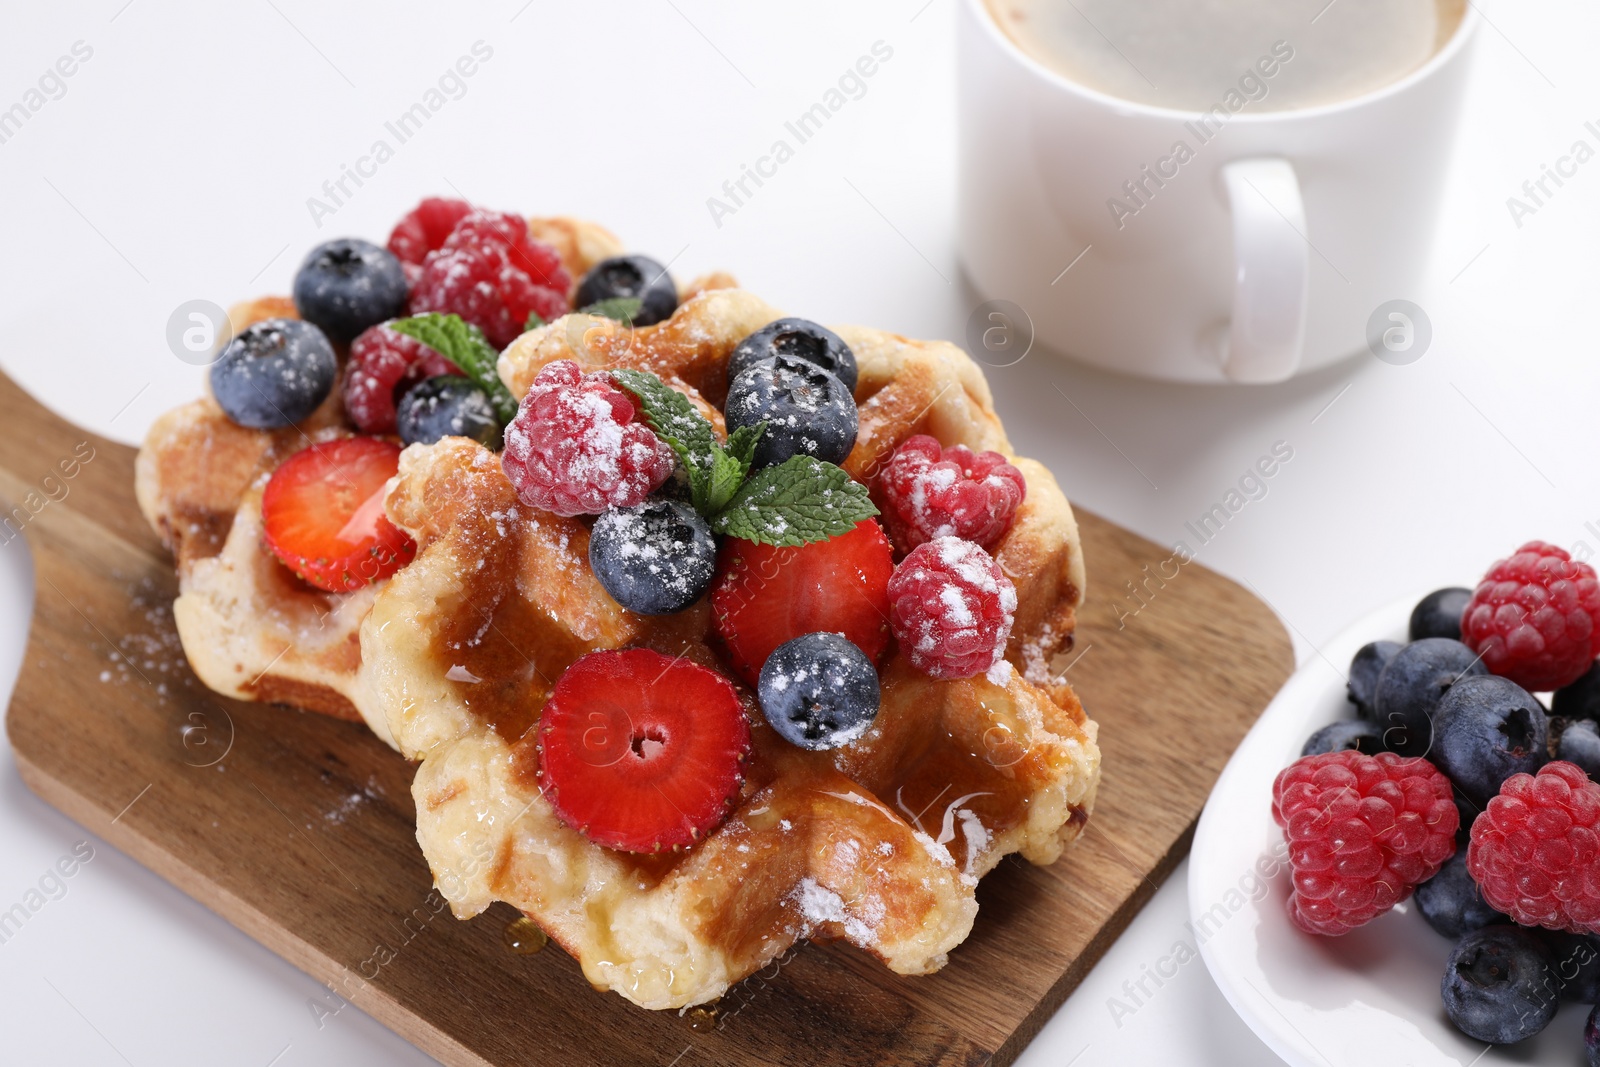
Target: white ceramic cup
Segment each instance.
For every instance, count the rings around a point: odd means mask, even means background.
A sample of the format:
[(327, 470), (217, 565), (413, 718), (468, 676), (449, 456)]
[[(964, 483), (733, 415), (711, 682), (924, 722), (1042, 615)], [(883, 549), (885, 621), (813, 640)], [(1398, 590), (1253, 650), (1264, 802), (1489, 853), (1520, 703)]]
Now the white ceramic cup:
[(1320, 367), (1369, 348), (1369, 322), (1415, 324), (1378, 313), (1396, 301), (1414, 300), (1430, 245), (1478, 14), (1469, 6), (1452, 38), (1418, 70), (1373, 92), (1325, 106), (1277, 111), (1187, 112), (1130, 102), (1075, 83), (1027, 56), (994, 21), (983, 0), (959, 0), (960, 242), (965, 269), (983, 297), (1017, 305), (1030, 318), (1038, 343), (1081, 361), (1140, 376), (1195, 382), (1274, 382)]

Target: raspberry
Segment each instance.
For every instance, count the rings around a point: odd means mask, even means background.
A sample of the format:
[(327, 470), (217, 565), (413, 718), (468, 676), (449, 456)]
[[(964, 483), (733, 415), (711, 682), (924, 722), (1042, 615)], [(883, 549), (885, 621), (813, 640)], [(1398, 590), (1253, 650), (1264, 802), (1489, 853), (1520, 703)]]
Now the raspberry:
[(1600, 583), (1592, 566), (1571, 560), (1568, 553), (1556, 546), (1536, 541), (1524, 545), (1514, 555), (1493, 565), (1473, 593), (1461, 617), (1462, 641), (1478, 654), (1491, 672), (1508, 678), (1531, 692), (1556, 690), (1579, 679), (1600, 654)]
[(1352, 749), (1301, 758), (1279, 773), (1273, 785), (1273, 819), (1285, 832), (1294, 879), (1287, 909), (1294, 924), (1308, 933), (1336, 936), (1364, 924), (1408, 897), (1415, 886), (1431, 878), (1454, 852), (1459, 818), (1448, 779), (1426, 760), (1383, 753), (1370, 757)]
[(462, 374), (454, 364), (429, 346), (380, 324), (363, 331), (351, 344), (349, 365), (343, 385), (345, 407), (352, 421), (363, 431), (370, 434), (390, 434), (396, 432), (396, 407), (401, 397), (413, 386), (430, 377)]
[(1580, 933), (1600, 933), (1600, 803), (1600, 788), (1577, 766), (1562, 760), (1546, 764), (1536, 775), (1521, 773), (1511, 776), (1472, 825), (1467, 866), (1489, 904), (1521, 924)]
[(460, 221), (474, 209), (464, 200), (440, 198), (426, 198), (396, 224), (388, 239), (387, 248), (404, 264), (421, 265), (428, 253), (438, 249)]
[(918, 434), (904, 441), (895, 451), (877, 479), (878, 496), (891, 537), (900, 551), (908, 551), (930, 540), (947, 536), (961, 537), (989, 549), (1010, 529), (1016, 510), (1025, 496), (1026, 484), (1021, 472), (996, 451), (974, 453), (962, 444), (943, 449), (934, 437)]
[(436, 312), (453, 313), (480, 328), (493, 346), (503, 349), (522, 333), (531, 312), (548, 322), (566, 313), (570, 280), (555, 251), (530, 237), (525, 220), (515, 215), (476, 211), (463, 217), (440, 248), (427, 254), (410, 296), (410, 313)]
[(518, 414), (505, 430), (504, 471), (525, 504), (561, 515), (597, 514), (609, 507), (631, 507), (641, 503), (674, 472), (675, 453), (644, 424), (636, 421), (637, 412), (632, 402), (601, 373), (584, 375), (574, 360), (550, 362), (539, 373), (521, 403)]
[(933, 678), (961, 679), (985, 672), (1000, 659), (1012, 627), (1017, 606), (1016, 589), (989, 554), (974, 543), (954, 537), (941, 537), (918, 546), (904, 559), (888, 582), (892, 631), (914, 667)]

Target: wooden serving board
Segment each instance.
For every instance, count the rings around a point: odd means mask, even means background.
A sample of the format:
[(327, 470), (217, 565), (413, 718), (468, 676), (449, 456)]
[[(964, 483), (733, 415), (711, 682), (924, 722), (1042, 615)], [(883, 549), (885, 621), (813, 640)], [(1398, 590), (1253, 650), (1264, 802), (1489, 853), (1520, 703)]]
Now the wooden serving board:
[[(713, 1012), (651, 1013), (588, 987), (576, 963), (553, 946), (530, 956), (511, 952), (503, 935), (515, 912), (502, 904), (469, 923), (454, 921), (436, 893), (413, 835), (412, 766), (359, 726), (292, 709), (235, 702), (212, 695), (189, 672), (170, 620), (176, 581), (167, 555), (138, 512), (133, 493), (134, 451), (72, 427), (0, 377), (0, 497), (15, 505), (0, 540), (26, 535), (37, 571), (36, 615), (6, 724), (22, 777), (39, 795), (440, 1060), (455, 1065), (1002, 1064), (1013, 1060), (1186, 852), (1200, 808), (1225, 761), (1294, 665), (1288, 636), (1263, 602), (1196, 563), (1158, 568), (1171, 554), (1099, 517), (1079, 511), (1091, 588), (1067, 676), (1100, 726), (1105, 778), (1083, 840), (1052, 868), (1036, 868), (1013, 856), (982, 882), (975, 930), (937, 976), (902, 979), (847, 945), (806, 945), (729, 992)], [(1141, 588), (1142, 610), (1127, 594), (1129, 580)]]

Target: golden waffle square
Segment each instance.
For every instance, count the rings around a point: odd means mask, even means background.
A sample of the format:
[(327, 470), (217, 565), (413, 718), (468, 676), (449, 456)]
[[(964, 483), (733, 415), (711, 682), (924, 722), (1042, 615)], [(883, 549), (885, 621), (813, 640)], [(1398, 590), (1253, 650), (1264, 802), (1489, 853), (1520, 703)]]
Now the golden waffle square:
[[(354, 432), (343, 411), (342, 383), (337, 383), (322, 407), (298, 425), (272, 430), (247, 429), (230, 421), (209, 395), (162, 415), (150, 428), (136, 463), (136, 495), (146, 518), (173, 554), (181, 588), (173, 610), (185, 652), (197, 676), (214, 691), (239, 699), (290, 704), (349, 720), (363, 720), (391, 746), (386, 717), (365, 697), (360, 676), (359, 626), (383, 582), (348, 593), (325, 593), (297, 580), (266, 550), (261, 537), (260, 493), (271, 473), (287, 457), (312, 443)], [(566, 218), (530, 218), (531, 235), (555, 248), (575, 283), (598, 261), (624, 252), (619, 239), (595, 224)], [(267, 318), (297, 318), (293, 302), (287, 297), (269, 297), (236, 305), (228, 314), (234, 332)], [(726, 277), (714, 276), (694, 284), (732, 284)]]
[[(1082, 832), (1100, 776), (1096, 731), (1069, 687), (1051, 682), (1046, 663), (1071, 635), (1084, 584), (1081, 548), (1070, 506), (1048, 470), (1011, 452), (982, 373), (959, 348), (844, 326), (859, 366), (860, 435), (846, 468), (868, 477), (904, 438), (916, 433), (1006, 454), (1026, 476), (1027, 497), (995, 554), (1021, 599), (1005, 661), (986, 675), (956, 682), (930, 680), (896, 653), (883, 666), (880, 716), (864, 737), (835, 750), (811, 753), (790, 745), (768, 728), (750, 692), (720, 660), (707, 601), (675, 616), (643, 617), (622, 610), (602, 589), (587, 565), (588, 523), (522, 506), (494, 454), (463, 438), (407, 448), (385, 505), (391, 519), (417, 538), (417, 557), (378, 593), (361, 629), (363, 682), (402, 752), (422, 761), (413, 785), (420, 841), (440, 891), (463, 919), (502, 899), (523, 911), (579, 961), (589, 982), (649, 1009), (679, 1008), (711, 1001), (803, 938), (844, 938), (903, 975), (935, 972), (973, 927), (978, 879), (1010, 852), (1047, 865)], [(560, 672), (587, 651), (641, 645), (723, 671), (735, 680), (751, 720), (753, 749), (745, 784), (728, 819), (687, 851), (645, 856), (607, 850), (562, 824), (539, 790), (534, 721)], [(781, 314), (748, 292), (726, 289), (701, 292), (663, 323), (638, 329), (576, 313), (523, 336), (500, 357), (501, 377), (519, 398), (543, 365), (574, 358), (587, 370), (625, 366), (653, 371), (713, 412), (726, 395), (726, 361), (736, 342)]]

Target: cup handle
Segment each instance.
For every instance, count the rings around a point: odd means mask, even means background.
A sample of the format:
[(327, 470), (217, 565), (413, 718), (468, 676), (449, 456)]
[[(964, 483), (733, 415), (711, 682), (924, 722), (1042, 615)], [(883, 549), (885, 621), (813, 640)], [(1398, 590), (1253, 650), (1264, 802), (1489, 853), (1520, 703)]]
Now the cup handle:
[(1231, 323), (1222, 357), (1224, 374), (1232, 381), (1254, 383), (1279, 382), (1292, 376), (1300, 364), (1305, 339), (1309, 281), (1309, 248), (1304, 206), (1296, 173), (1287, 159), (1257, 158), (1230, 162), (1221, 171), (1229, 200), (1233, 226), (1235, 273)]

